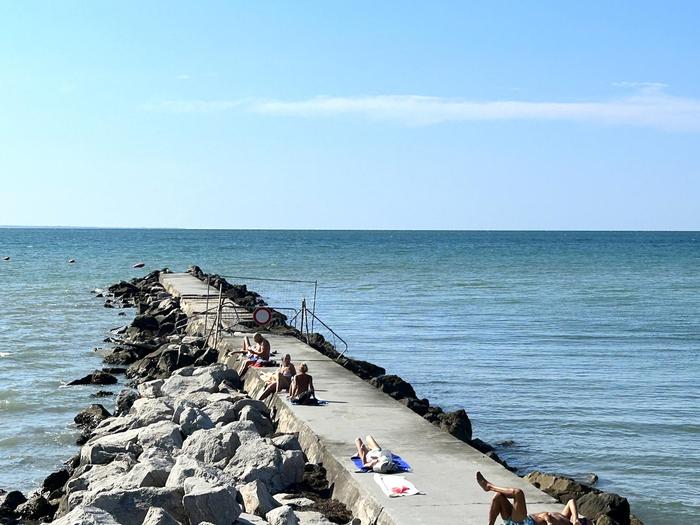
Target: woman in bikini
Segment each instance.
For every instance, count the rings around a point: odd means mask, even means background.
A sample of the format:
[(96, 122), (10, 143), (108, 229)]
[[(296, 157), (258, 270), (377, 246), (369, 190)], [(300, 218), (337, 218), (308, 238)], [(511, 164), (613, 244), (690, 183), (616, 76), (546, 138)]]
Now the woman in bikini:
[(528, 515), (525, 497), (523, 491), (518, 488), (505, 488), (496, 486), (485, 479), (481, 472), (476, 472), (476, 481), (485, 492), (495, 492), (489, 513), (489, 525), (494, 525), (499, 513), (505, 525), (589, 525), (589, 521), (584, 517), (579, 515), (574, 498), (568, 501), (561, 513), (544, 512)]
[(292, 378), (296, 375), (296, 370), (294, 366), (291, 362), (291, 356), (287, 353), (284, 357), (280, 366), (276, 373), (274, 378), (269, 381), (267, 386), (258, 399), (263, 400), (273, 393), (282, 391), (291, 387)]

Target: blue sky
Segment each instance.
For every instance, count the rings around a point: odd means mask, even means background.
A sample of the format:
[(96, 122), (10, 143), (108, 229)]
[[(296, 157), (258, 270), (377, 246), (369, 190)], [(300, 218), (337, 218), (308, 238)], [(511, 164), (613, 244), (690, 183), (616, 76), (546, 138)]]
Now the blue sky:
[(696, 28), (700, 7), (695, 2), (304, 2), (3, 2), (0, 11), (0, 225), (223, 228), (510, 229), (700, 229), (700, 37)]

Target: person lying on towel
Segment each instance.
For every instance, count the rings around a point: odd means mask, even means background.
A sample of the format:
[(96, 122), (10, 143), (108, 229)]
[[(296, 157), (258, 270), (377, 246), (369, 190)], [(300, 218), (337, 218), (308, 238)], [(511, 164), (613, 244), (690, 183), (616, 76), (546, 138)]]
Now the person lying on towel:
[(358, 437), (355, 442), (358, 455), (362, 461), (364, 467), (378, 473), (390, 473), (398, 470), (393, 460), (391, 451), (387, 449), (382, 449), (371, 435), (366, 436), (367, 445)]

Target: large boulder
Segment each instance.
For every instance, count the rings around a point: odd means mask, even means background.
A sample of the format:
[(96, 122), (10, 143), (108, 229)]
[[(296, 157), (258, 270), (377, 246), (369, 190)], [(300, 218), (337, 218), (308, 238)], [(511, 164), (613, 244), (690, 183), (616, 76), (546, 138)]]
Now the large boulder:
[(84, 504), (99, 508), (109, 513), (122, 525), (142, 525), (148, 511), (152, 507), (158, 507), (162, 508), (178, 521), (185, 522), (185, 517), (182, 500), (184, 491), (180, 488), (157, 488), (148, 487), (128, 490), (117, 490), (101, 493), (93, 497), (86, 497)]
[(239, 421), (250, 421), (254, 424), (256, 429), (261, 436), (266, 436), (274, 432), (274, 427), (272, 422), (268, 416), (261, 412), (256, 407), (249, 405), (245, 405), (239, 414)]
[(577, 481), (571, 478), (546, 473), (538, 471), (534, 471), (527, 474), (524, 478), (531, 484), (563, 503), (568, 502), (571, 498), (576, 500), (592, 490), (592, 488)]
[(282, 451), (274, 446), (270, 440), (264, 439), (253, 439), (241, 444), (233, 458), (229, 462), (225, 470), (243, 482), (249, 482), (257, 479), (266, 484), (270, 491), (274, 493), (282, 491), (302, 481), (305, 461), (302, 451)]
[(135, 428), (147, 426), (157, 422), (166, 421), (171, 421), (175, 410), (161, 398), (156, 399), (148, 398), (139, 398), (133, 404), (129, 413), (133, 417), (131, 427)]
[(252, 482), (237, 486), (238, 490), (242, 497), (243, 501), (243, 506), (246, 513), (253, 514), (263, 517), (270, 511), (282, 505), (272, 497), (266, 485), (259, 480), (250, 481)]
[(130, 454), (134, 456), (138, 456), (142, 450), (138, 443), (140, 429), (133, 429), (122, 432), (102, 436), (90, 439), (82, 448), (80, 452), (81, 464), (103, 464), (111, 462), (119, 454)]
[(182, 453), (203, 462), (208, 465), (214, 465), (223, 468), (229, 460), (235, 453), (240, 444), (240, 440), (238, 435), (231, 427), (225, 426), (215, 428), (198, 430), (186, 439), (182, 448)]
[(597, 520), (605, 516), (611, 519), (616, 523), (620, 525), (630, 525), (630, 507), (627, 499), (614, 493), (596, 492), (590, 492), (577, 499), (577, 505), (579, 513), (590, 519)]
[(50, 521), (53, 517), (59, 505), (51, 504), (44, 496), (38, 495), (34, 495), (27, 501), (18, 506), (15, 511), (17, 515), (24, 520), (31, 521), (45, 520)]
[(118, 395), (116, 399), (116, 405), (115, 416), (123, 415), (129, 413), (130, 410), (133, 404), (139, 397), (138, 392), (132, 389), (123, 389)]
[(155, 448), (172, 454), (183, 446), (183, 437), (179, 425), (169, 421), (159, 421), (141, 429), (138, 435), (138, 439), (139, 443), (143, 449)]
[(90, 434), (100, 422), (112, 416), (105, 408), (102, 404), (92, 404), (90, 407), (83, 409), (73, 418), (78, 428), (82, 430), (84, 438), (83, 442), (86, 441)]
[(104, 372), (100, 370), (96, 370), (91, 373), (79, 379), (73, 380), (66, 384), (70, 386), (91, 384), (104, 385), (114, 384), (117, 383), (117, 378), (109, 373)]
[(440, 428), (461, 440), (467, 443), (471, 441), (472, 437), (472, 425), (465, 410), (460, 409), (453, 412), (441, 413), (438, 419)]
[(130, 488), (149, 487), (164, 487), (174, 464), (174, 460), (171, 454), (159, 449), (151, 449), (146, 451), (138, 458), (138, 462), (123, 476), (124, 481), (122, 484)]
[(272, 438), (273, 444), (277, 447), (283, 450), (302, 450), (301, 446), (298, 439), (297, 435), (293, 434), (283, 434)]
[(182, 431), (187, 437), (198, 430), (205, 429), (210, 429), (214, 427), (214, 424), (208, 415), (200, 409), (196, 407), (186, 407), (179, 416), (178, 421)]
[(416, 393), (411, 385), (400, 377), (396, 375), (383, 375), (369, 379), (369, 383), (392, 397), (396, 399), (409, 398), (417, 398)]
[(48, 475), (43, 482), (41, 489), (41, 492), (46, 493), (51, 493), (57, 490), (62, 489), (70, 477), (70, 472), (66, 469), (61, 469)]
[(182, 487), (186, 479), (191, 478), (198, 478), (209, 482), (214, 485), (220, 485), (235, 486), (235, 479), (229, 474), (216, 467), (207, 465), (198, 460), (183, 454), (178, 457), (170, 473), (166, 482), (166, 487)]
[(53, 521), (51, 525), (120, 525), (112, 515), (102, 509), (90, 506), (79, 506), (72, 511)]
[(299, 521), (291, 506), (284, 505), (274, 509), (267, 513), (265, 517), (269, 525), (299, 525)]
[(206, 522), (217, 524), (231, 524), (237, 519), (241, 512), (241, 508), (237, 501), (237, 491), (231, 486), (214, 484), (201, 478), (187, 478), (184, 483), (184, 496), (182, 501), (186, 515), (191, 524)]
[(168, 512), (163, 509), (159, 507), (151, 507), (148, 511), (142, 525), (180, 525)]
[(225, 424), (233, 422), (238, 419), (238, 412), (235, 407), (235, 404), (229, 400), (225, 399), (216, 401), (210, 403), (204, 407), (202, 409), (214, 424)]

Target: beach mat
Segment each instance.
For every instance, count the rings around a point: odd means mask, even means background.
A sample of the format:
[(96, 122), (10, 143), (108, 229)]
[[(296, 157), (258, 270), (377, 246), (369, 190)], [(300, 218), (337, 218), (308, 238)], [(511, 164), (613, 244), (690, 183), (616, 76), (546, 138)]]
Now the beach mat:
[[(404, 472), (411, 472), (412, 470), (411, 466), (399, 456), (392, 453), (392, 460), (398, 469), (395, 471), (399, 473)], [(351, 459), (357, 468), (359, 472), (369, 472), (373, 469), (364, 467), (361, 459), (357, 456), (352, 456)]]

